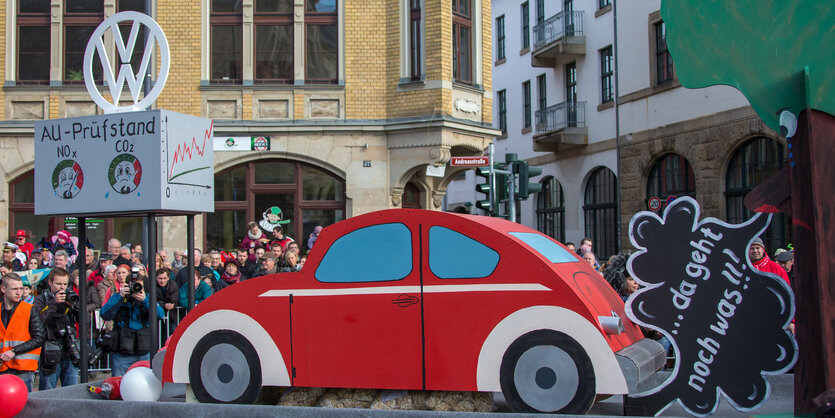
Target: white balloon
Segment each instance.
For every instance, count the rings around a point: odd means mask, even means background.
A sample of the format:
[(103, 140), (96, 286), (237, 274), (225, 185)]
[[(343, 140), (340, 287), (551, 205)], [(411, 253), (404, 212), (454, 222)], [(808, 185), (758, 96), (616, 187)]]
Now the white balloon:
[(122, 399), (128, 401), (147, 401), (154, 402), (158, 401), (161, 395), (162, 388), (162, 384), (155, 376), (150, 368), (146, 367), (137, 367), (128, 371), (123, 377), (121, 381), (120, 388)]

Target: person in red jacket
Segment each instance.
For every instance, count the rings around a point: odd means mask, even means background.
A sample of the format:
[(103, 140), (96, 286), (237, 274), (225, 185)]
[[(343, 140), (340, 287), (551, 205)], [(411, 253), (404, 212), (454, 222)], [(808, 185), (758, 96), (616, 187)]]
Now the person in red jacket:
[(775, 274), (779, 276), (791, 287), (791, 284), (785, 270), (777, 263), (770, 259), (765, 249), (762, 239), (756, 238), (749, 248), (748, 255), (752, 265), (758, 270), (761, 271)]
[(24, 230), (17, 230), (14, 238), (15, 240), (15, 244), (18, 245), (20, 251), (25, 252), (27, 259), (31, 256), (34, 249), (33, 243), (27, 242), (27, 240), (29, 237)]

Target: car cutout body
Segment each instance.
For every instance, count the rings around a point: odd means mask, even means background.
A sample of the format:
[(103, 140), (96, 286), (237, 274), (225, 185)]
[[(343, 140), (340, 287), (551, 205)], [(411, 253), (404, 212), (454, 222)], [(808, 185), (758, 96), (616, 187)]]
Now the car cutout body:
[[(283, 386), (504, 392), (514, 410), (586, 412), (596, 394), (628, 394), (636, 385), (614, 354), (643, 340), (641, 329), (626, 318), (623, 301), (597, 272), (554, 240), (524, 226), (496, 218), (407, 209), (391, 209), (354, 217), (323, 229), (301, 272), (275, 274), (243, 281), (208, 298), (185, 317), (161, 353), (163, 382), (190, 383), (198, 399), (213, 402), (253, 402), (261, 386)], [(554, 373), (566, 373), (576, 377), (560, 380), (577, 383), (569, 391), (555, 385)], [(614, 319), (621, 328), (614, 332), (601, 322)]]

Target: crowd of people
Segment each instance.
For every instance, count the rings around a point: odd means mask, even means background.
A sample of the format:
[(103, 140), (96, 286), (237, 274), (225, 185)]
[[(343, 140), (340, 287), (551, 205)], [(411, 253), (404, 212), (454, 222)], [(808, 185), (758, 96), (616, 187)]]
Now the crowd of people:
[[(91, 248), (85, 252), (86, 300), (81, 301), (79, 296), (80, 276), (77, 264), (77, 241), (68, 231), (59, 231), (51, 240), (43, 239), (36, 246), (29, 242), (25, 231), (17, 231), (12, 242), (5, 242), (0, 267), (0, 290), (2, 294), (2, 326), (0, 332), (0, 374), (12, 373), (21, 377), (31, 392), (37, 373), (39, 390), (77, 384), (79, 376), (80, 353), (79, 320), (81, 315), (88, 315), (93, 322), (97, 310), (104, 325), (91, 336), (109, 353), (112, 376), (122, 376), (135, 361), (149, 360), (151, 344), (149, 291), (156, 291), (158, 319), (169, 318), (168, 324), (162, 323), (170, 334), (179, 321), (169, 320), (174, 315), (183, 315), (189, 306), (188, 280), (193, 280), (195, 287), (194, 303), (198, 304), (213, 294), (247, 279), (282, 272), (300, 271), (306, 260), (306, 252), (312, 248), (323, 227), (317, 225), (303, 249), (277, 225), (272, 231), (263, 231), (257, 223), (251, 221), (238, 249), (213, 249), (205, 253), (196, 248), (191, 256), (182, 250), (167, 251), (163, 249), (154, 254), (156, 277), (148, 278), (148, 259), (143, 253), (141, 244), (125, 245), (115, 237), (108, 241), (107, 250), (98, 253)], [(188, 278), (188, 261), (194, 262), (194, 277)]]

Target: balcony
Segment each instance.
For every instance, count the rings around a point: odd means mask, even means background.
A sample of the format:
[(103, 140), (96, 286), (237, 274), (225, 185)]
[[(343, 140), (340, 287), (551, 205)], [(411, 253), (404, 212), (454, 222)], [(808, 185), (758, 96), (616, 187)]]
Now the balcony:
[(560, 57), (585, 56), (586, 42), (583, 27), (583, 11), (575, 11), (567, 14), (563, 12), (556, 14), (542, 23), (534, 26), (533, 31), (533, 51), (531, 55), (532, 67), (555, 67)]
[(585, 102), (564, 102), (535, 112), (536, 122), (533, 140), (533, 151), (555, 152), (570, 147), (588, 145), (588, 130), (585, 124)]

